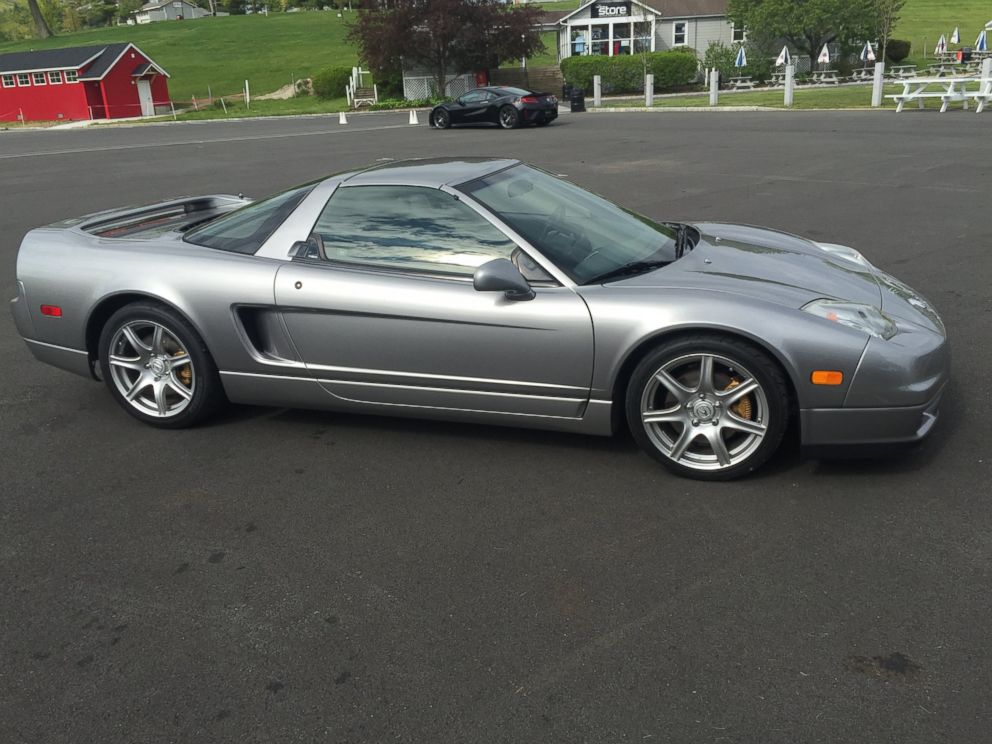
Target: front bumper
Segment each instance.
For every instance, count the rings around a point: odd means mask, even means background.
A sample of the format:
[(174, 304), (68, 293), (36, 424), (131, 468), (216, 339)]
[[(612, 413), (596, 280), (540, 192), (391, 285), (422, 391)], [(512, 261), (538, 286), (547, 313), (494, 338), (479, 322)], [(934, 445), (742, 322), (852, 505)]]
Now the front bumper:
[(917, 442), (925, 438), (931, 431), (937, 420), (943, 391), (943, 386), (931, 400), (921, 405), (879, 408), (807, 409), (800, 411), (803, 445), (807, 447), (860, 445), (875, 445)]

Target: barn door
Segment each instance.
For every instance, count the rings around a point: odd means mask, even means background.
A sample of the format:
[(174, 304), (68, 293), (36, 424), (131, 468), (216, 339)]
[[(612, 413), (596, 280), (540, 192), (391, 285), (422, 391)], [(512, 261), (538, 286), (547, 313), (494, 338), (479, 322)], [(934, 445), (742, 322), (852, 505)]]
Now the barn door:
[(137, 88), (141, 111), (141, 116), (153, 116), (155, 112), (153, 99), (150, 84), (148, 80), (139, 79), (137, 82)]

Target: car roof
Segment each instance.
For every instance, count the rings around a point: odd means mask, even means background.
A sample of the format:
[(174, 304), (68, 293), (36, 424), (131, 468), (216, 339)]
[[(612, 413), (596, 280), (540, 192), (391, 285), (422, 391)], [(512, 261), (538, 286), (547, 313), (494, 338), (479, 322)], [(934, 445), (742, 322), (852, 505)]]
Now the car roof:
[(342, 182), (350, 186), (357, 185), (394, 185), (399, 184), (439, 188), (443, 186), (461, 184), (494, 173), (519, 164), (520, 160), (490, 157), (447, 157), (403, 160), (380, 164), (367, 169), (340, 176)]

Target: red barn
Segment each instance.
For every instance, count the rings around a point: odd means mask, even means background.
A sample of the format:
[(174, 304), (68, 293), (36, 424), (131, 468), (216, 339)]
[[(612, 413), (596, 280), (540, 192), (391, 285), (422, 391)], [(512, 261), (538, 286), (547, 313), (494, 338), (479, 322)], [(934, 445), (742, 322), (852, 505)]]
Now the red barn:
[(0, 55), (0, 121), (43, 121), (119, 118), (154, 115), (157, 108), (169, 108), (168, 73), (131, 43), (119, 43), (109, 45), (8, 53)]

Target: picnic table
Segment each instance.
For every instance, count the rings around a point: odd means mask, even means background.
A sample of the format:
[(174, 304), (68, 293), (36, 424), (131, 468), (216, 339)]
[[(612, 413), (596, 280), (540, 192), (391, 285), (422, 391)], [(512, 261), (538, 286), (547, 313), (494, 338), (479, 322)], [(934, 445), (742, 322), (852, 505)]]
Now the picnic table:
[(736, 77), (729, 78), (728, 83), (733, 90), (753, 89), (755, 85), (750, 76), (742, 76)]
[(953, 62), (942, 62), (930, 65), (928, 68), (929, 72), (934, 76), (939, 77), (950, 75), (954, 75), (961, 72), (963, 68), (961, 63)]
[(872, 80), (874, 76), (874, 67), (864, 67), (853, 70), (851, 76), (854, 81), (863, 81)]
[(770, 87), (784, 87), (786, 78), (786, 72), (773, 72), (771, 78), (770, 83)]
[[(984, 81), (979, 78), (965, 77), (922, 77), (902, 79), (903, 93), (885, 96), (897, 102), (897, 113), (902, 111), (906, 102), (917, 101), (920, 109), (925, 108), (925, 98), (940, 98), (942, 102), (941, 113), (945, 113), (951, 102), (961, 102), (964, 110), (968, 110), (968, 100), (974, 98), (982, 109), (992, 96), (987, 89), (992, 86), (992, 81)], [(983, 84), (984, 90), (968, 91), (967, 86), (974, 83)]]
[(891, 72), (891, 77), (899, 79), (904, 78), (912, 78), (916, 76), (917, 72), (917, 65), (895, 65), (890, 68)]
[(814, 84), (827, 85), (835, 85), (840, 83), (837, 70), (829, 70), (812, 71), (811, 78)]

